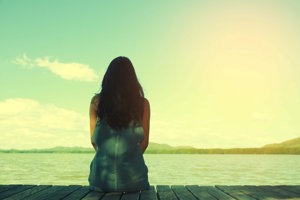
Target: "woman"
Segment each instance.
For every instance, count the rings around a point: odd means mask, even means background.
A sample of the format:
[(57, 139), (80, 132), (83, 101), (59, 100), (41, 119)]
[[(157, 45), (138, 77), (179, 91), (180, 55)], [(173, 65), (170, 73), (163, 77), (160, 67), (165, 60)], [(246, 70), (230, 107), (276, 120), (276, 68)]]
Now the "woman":
[(135, 71), (131, 62), (127, 57), (116, 57), (109, 65), (103, 79), (101, 92), (92, 98), (90, 106), (90, 124), (91, 142), (96, 152), (90, 166), (89, 184), (92, 190), (107, 192), (123, 192), (145, 190), (149, 188), (148, 175), (148, 170), (143, 158), (143, 154), (148, 145), (149, 138), (150, 106), (148, 101), (144, 96), (142, 88), (137, 78)]

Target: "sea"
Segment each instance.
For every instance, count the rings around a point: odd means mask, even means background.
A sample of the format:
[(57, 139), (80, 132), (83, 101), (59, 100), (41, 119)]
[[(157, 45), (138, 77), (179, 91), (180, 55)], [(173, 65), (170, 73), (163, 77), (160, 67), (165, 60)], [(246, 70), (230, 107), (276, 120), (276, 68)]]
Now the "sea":
[[(151, 185), (300, 185), (300, 155), (227, 155), (195, 154), (145, 154), (144, 158), (149, 171), (148, 173), (149, 179)], [(88, 185), (87, 176), (88, 178), (90, 163), (94, 155), (93, 154), (57, 153), (0, 153), (0, 184), (37, 184), (66, 185)]]

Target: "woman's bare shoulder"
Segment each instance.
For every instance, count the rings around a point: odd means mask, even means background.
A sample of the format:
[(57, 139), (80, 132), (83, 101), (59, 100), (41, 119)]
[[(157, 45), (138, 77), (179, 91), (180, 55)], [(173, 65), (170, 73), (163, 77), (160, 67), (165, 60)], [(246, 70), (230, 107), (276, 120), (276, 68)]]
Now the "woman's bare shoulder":
[(144, 108), (150, 109), (150, 104), (148, 99), (144, 97)]
[(100, 99), (100, 95), (99, 94), (95, 94), (92, 98), (91, 100), (91, 104), (96, 105), (94, 106), (98, 106)]
[(149, 105), (150, 104), (148, 99), (144, 97), (144, 102), (145, 106), (147, 103)]

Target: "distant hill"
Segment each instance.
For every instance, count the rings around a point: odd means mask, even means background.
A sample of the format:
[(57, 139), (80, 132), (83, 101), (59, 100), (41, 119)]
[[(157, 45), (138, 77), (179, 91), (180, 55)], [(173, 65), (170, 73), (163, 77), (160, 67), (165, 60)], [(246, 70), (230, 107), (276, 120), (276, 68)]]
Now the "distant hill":
[(79, 147), (63, 147), (59, 146), (57, 147), (46, 149), (45, 149), (46, 151), (55, 152), (74, 153), (72, 152), (77, 153), (87, 153), (94, 152), (94, 150), (91, 146), (91, 148)]
[(260, 148), (229, 148), (225, 149), (219, 148), (206, 148), (204, 149), (196, 148), (188, 146), (180, 146), (176, 147), (165, 144), (151, 143), (149, 145), (146, 151), (146, 153), (154, 154), (158, 153), (168, 153), (191, 154), (300, 154), (300, 137), (294, 139), (288, 140), (280, 143), (274, 144), (268, 144)]
[(0, 153), (93, 153), (94, 151), (95, 150), (91, 147), (92, 148), (78, 147), (61, 147), (59, 146), (57, 147), (45, 149), (36, 149), (22, 150), (14, 149), (4, 150), (0, 150)]
[(150, 142), (146, 151), (146, 153), (154, 154), (165, 153), (193, 153), (194, 150), (196, 150), (198, 149), (193, 147), (187, 146), (177, 146), (175, 147), (167, 144), (163, 144), (155, 143)]
[[(196, 148), (188, 146), (179, 146), (175, 147), (167, 144), (163, 144), (155, 143), (150, 142), (148, 147), (145, 153), (150, 154), (295, 154), (300, 155), (300, 137), (291, 140), (285, 141), (281, 143), (275, 144), (269, 144), (264, 146), (260, 148), (230, 148), (226, 149), (218, 148), (208, 148), (204, 149)], [(95, 152), (92, 147), (88, 148), (80, 147), (53, 147), (55, 148), (43, 149), (19, 150), (12, 149), (10, 150), (0, 150), (0, 153), (93, 153)]]
[(149, 150), (168, 150), (176, 148), (167, 144), (162, 144), (150, 142), (147, 148)]
[(280, 143), (270, 144), (263, 146), (263, 148), (300, 148), (300, 137), (297, 138), (285, 141)]

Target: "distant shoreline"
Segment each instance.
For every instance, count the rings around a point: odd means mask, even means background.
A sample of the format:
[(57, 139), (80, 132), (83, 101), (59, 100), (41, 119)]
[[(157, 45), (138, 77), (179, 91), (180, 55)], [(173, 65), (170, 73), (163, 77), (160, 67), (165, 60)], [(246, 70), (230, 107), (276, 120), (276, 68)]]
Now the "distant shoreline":
[[(222, 148), (206, 149), (186, 148), (182, 149), (178, 148), (174, 149), (152, 149), (150, 148), (144, 153), (149, 154), (272, 154), (295, 155), (300, 155), (300, 148), (278, 148), (274, 147), (276, 148), (242, 148), (220, 149)], [(54, 154), (66, 153), (87, 154), (91, 154), (95, 152), (93, 149), (85, 148), (79, 148), (66, 147), (62, 148), (44, 149), (21, 150), (12, 149), (10, 150), (0, 150), (0, 153), (56, 153)]]
[[(269, 144), (259, 148), (196, 148), (188, 146), (181, 146), (177, 147), (171, 146), (167, 144), (162, 144), (150, 142), (148, 147), (145, 153), (148, 154), (273, 154), (296, 155), (300, 155), (300, 137), (294, 139), (288, 140), (281, 143), (273, 144)], [(1, 150), (0, 148), (0, 153), (93, 153), (95, 152), (93, 148), (79, 147), (53, 147), (55, 148), (41, 149), (37, 149), (21, 150), (13, 149)]]

